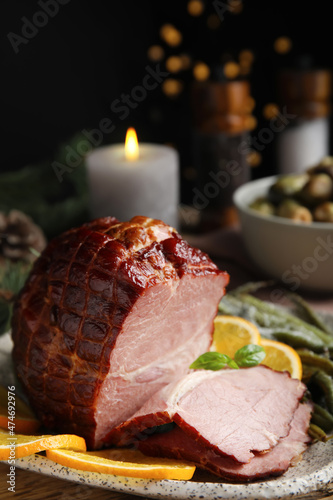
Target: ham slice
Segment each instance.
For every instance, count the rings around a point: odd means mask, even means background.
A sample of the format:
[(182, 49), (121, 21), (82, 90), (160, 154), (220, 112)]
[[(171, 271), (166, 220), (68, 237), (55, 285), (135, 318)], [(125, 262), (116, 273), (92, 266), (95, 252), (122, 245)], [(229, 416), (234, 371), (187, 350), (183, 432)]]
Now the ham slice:
[(111, 431), (109, 438), (114, 444), (121, 445), (128, 444), (138, 439), (144, 440), (153, 426), (174, 422), (189, 436), (218, 455), (227, 456), (240, 463), (247, 463), (257, 454), (271, 449), (284, 437), (289, 434), (292, 418), (307, 387), (300, 381), (291, 378), (288, 372), (278, 372), (264, 366), (236, 370), (226, 369), (215, 372), (202, 370), (193, 371), (175, 382), (170, 384), (154, 394), (132, 418)]
[(312, 404), (305, 403), (298, 406), (293, 417), (289, 434), (283, 438), (267, 453), (255, 455), (247, 464), (240, 464), (229, 458), (219, 456), (212, 450), (207, 448), (178, 427), (168, 432), (155, 434), (138, 443), (139, 450), (149, 456), (160, 456), (190, 461), (196, 464), (199, 468), (207, 470), (227, 480), (238, 482), (244, 482), (281, 475), (292, 465), (300, 459), (302, 454), (306, 449), (311, 440), (307, 432), (311, 416)]
[(137, 216), (128, 222), (122, 223), (111, 217), (96, 220), (62, 234), (51, 242), (37, 261), (15, 305), (12, 328), (14, 346), (13, 356), (18, 376), (38, 417), (48, 429), (79, 434), (85, 438), (89, 448), (98, 448), (107, 443), (107, 435), (112, 428), (129, 418), (157, 391), (188, 371), (190, 363), (209, 349), (212, 340), (213, 320), (229, 279), (228, 274), (219, 270), (206, 254), (189, 246), (173, 228), (160, 221)]

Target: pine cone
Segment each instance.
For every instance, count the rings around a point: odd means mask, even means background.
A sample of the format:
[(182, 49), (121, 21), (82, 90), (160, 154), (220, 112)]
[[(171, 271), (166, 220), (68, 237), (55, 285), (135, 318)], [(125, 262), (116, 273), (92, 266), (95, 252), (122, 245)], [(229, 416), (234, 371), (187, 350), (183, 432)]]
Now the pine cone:
[(31, 248), (36, 250), (37, 252), (41, 252), (45, 247), (47, 242), (43, 232), (40, 227), (35, 224), (31, 218), (22, 212), (17, 210), (11, 210), (8, 215), (0, 212), (0, 256), (12, 260), (23, 260), (27, 262), (33, 262), (37, 257), (31, 252)]

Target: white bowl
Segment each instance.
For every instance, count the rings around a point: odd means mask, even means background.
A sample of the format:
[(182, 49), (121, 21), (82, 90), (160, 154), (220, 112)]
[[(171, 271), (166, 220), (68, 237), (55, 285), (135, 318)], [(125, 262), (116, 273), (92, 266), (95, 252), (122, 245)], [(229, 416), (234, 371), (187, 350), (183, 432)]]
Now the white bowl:
[(234, 194), (233, 200), (238, 213), (245, 245), (250, 256), (256, 265), (269, 276), (279, 280), (289, 288), (294, 291), (300, 288), (323, 292), (333, 292), (333, 223), (314, 222), (307, 224), (294, 222), (285, 218), (274, 216), (265, 216), (250, 208), (249, 204), (258, 197), (266, 195), (270, 186), (274, 183), (278, 176), (271, 176), (248, 182), (237, 189)]

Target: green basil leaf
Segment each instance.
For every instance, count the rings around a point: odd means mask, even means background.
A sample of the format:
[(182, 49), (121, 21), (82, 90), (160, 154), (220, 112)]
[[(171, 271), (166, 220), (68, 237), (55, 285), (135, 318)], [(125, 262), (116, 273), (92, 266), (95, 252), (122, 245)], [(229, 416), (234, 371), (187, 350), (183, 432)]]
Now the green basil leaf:
[(190, 365), (190, 369), (203, 369), (216, 371), (222, 369), (227, 365), (234, 368), (236, 364), (230, 357), (224, 354), (217, 352), (206, 352), (200, 356)]
[(239, 366), (234, 359), (233, 361), (230, 357), (230, 361), (227, 363), (230, 368), (235, 369), (239, 369)]
[(265, 351), (263, 347), (255, 344), (251, 344), (244, 346), (238, 350), (235, 354), (235, 360), (239, 367), (250, 367), (255, 366), (261, 363), (265, 357)]

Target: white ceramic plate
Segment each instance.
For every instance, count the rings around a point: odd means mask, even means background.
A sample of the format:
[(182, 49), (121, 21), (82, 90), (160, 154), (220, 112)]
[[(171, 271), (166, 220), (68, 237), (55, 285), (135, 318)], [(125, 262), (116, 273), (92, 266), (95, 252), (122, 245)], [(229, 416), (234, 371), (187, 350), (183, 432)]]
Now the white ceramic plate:
[[(310, 446), (303, 456), (303, 460), (296, 466), (289, 469), (284, 475), (274, 479), (246, 484), (231, 484), (220, 481), (214, 476), (198, 471), (191, 481), (148, 480), (116, 476), (79, 471), (59, 465), (40, 455), (36, 455), (16, 460), (16, 466), (22, 469), (34, 471), (45, 475), (67, 480), (77, 483), (130, 494), (141, 495), (147, 498), (186, 500), (191, 499), (196, 500), (233, 499), (238, 500), (245, 499), (249, 500), (253, 499), (313, 499), (326, 497), (333, 493), (333, 439), (325, 443), (317, 443)], [(12, 346), (10, 335), (6, 334), (0, 338), (0, 382), (4, 385), (16, 385), (16, 394), (20, 394), (19, 388), (13, 372), (10, 353)]]

